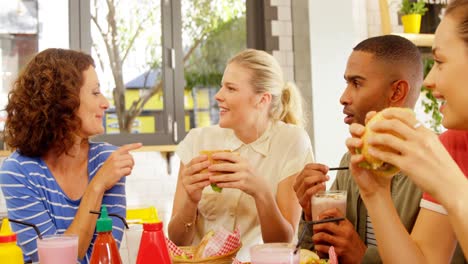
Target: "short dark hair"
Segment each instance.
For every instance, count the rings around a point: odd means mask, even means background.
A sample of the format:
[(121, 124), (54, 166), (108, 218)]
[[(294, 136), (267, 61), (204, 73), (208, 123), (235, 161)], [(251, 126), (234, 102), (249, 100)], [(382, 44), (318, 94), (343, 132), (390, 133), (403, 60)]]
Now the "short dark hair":
[(360, 51), (369, 53), (374, 55), (375, 59), (383, 62), (389, 65), (394, 65), (388, 70), (394, 69), (403, 67), (405, 77), (411, 86), (410, 97), (411, 101), (416, 101), (419, 94), (423, 79), (423, 64), (421, 54), (419, 50), (412, 42), (405, 38), (395, 35), (384, 35), (382, 36), (372, 37), (365, 40), (356, 45), (353, 49), (355, 51)]
[(77, 111), (80, 105), (79, 92), (84, 83), (84, 77), (83, 72), (91, 66), (95, 66), (92, 57), (87, 54), (77, 51), (61, 49), (47, 49), (37, 54), (27, 65), (18, 77), (9, 93), (9, 99), (6, 109), (8, 116), (5, 124), (4, 135), (5, 143), (11, 148), (18, 150), (21, 154), (33, 157), (42, 155), (53, 149), (60, 154), (68, 151), (74, 144), (74, 133), (81, 128), (81, 120), (77, 115)]

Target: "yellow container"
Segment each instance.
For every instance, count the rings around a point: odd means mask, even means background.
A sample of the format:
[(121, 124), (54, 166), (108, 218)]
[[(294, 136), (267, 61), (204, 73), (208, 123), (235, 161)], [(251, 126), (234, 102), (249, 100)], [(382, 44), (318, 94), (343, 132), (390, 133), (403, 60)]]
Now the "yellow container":
[(418, 34), (420, 31), (421, 21), (421, 17), (423, 17), (419, 14), (409, 14), (401, 17), (402, 23), (403, 23), (404, 33), (413, 33)]
[(157, 212), (156, 208), (154, 206), (150, 206), (150, 207), (143, 208), (127, 209), (126, 214), (127, 212), (127, 216), (126, 219), (127, 223), (132, 224), (153, 223), (160, 222)]
[(3, 218), (2, 225), (0, 231), (0, 259), (2, 264), (24, 264), (23, 256), (22, 252), (20, 248), (16, 243), (16, 234), (12, 232), (7, 218)]

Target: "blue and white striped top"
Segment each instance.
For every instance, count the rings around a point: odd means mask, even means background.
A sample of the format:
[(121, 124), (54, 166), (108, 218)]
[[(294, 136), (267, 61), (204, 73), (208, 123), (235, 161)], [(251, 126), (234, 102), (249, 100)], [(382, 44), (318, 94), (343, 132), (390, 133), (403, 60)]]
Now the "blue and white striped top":
[[(4, 161), (0, 171), (0, 183), (6, 202), (9, 218), (32, 223), (38, 227), (42, 235), (47, 235), (64, 233), (73, 220), (82, 199), (72, 200), (64, 193), (45, 163), (40, 157), (27, 157), (14, 152)], [(13, 230), (17, 233), (18, 244), (22, 249), (25, 261), (38, 261), (37, 247), (36, 243), (37, 235), (33, 228), (11, 223)], [(105, 192), (102, 203), (107, 206), (109, 212), (126, 217), (125, 176), (112, 188)], [(88, 167), (89, 182), (94, 177), (96, 173), (116, 147), (106, 143), (90, 143)], [(113, 219), (113, 235), (120, 247), (124, 226), (119, 219)], [(81, 263), (89, 263), (95, 238), (98, 234), (95, 232), (93, 238), (85, 256)]]

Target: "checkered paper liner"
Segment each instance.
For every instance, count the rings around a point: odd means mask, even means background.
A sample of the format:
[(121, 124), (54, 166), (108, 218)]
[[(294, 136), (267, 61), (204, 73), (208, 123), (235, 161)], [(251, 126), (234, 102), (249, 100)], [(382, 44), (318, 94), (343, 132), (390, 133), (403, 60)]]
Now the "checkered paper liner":
[[(240, 237), (240, 232), (237, 227), (234, 232), (230, 232), (223, 228), (220, 228), (210, 240), (206, 246), (201, 258), (205, 258), (213, 256), (222, 256), (227, 254), (231, 252), (239, 247), (241, 242)], [(170, 253), (174, 256), (185, 256), (189, 259), (193, 259), (193, 254), (189, 254), (185, 252), (176, 245), (170, 239), (166, 238), (167, 243)]]
[(240, 246), (241, 242), (240, 237), (240, 232), (238, 228), (235, 229), (233, 233), (223, 228), (219, 228), (215, 233), (215, 235), (211, 238), (207, 244), (203, 253), (202, 252), (202, 257), (205, 258), (213, 256), (222, 256), (227, 254), (231, 252)]
[(168, 248), (170, 252), (173, 256), (181, 256), (185, 255), (186, 256), (190, 259), (194, 258), (192, 254), (188, 254), (186, 253), (182, 250), (169, 239), (166, 236), (166, 240)]

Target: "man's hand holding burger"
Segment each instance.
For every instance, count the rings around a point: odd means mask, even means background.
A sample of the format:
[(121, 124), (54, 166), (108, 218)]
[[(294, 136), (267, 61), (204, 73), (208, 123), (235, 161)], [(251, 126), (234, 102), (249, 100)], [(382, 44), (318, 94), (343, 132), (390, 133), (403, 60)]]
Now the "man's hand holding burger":
[(307, 221), (312, 221), (311, 210), (311, 197), (319, 191), (324, 191), (326, 188), (325, 183), (330, 177), (326, 175), (328, 171), (328, 167), (326, 165), (315, 163), (311, 163), (306, 165), (296, 178), (296, 180), (293, 186), (300, 204), (303, 210), (305, 219)]
[[(380, 148), (384, 151), (395, 151), (389, 148), (381, 147), (369, 144), (368, 140), (373, 137), (375, 132), (372, 130), (372, 126), (376, 123), (384, 119), (381, 111), (377, 113), (373, 111), (367, 114), (365, 127), (359, 124), (352, 124), (350, 127), (350, 132), (353, 137), (346, 140), (346, 144), (349, 150), (352, 154), (350, 164), (351, 173), (360, 188), (361, 195), (365, 198), (367, 196), (371, 196), (380, 190), (390, 190), (391, 178), (401, 170), (395, 166), (384, 162), (372, 156), (369, 152), (369, 147)], [(396, 108), (400, 111), (407, 111), (413, 113), (412, 110), (405, 108)], [(400, 137), (402, 136), (396, 135), (394, 136), (402, 138)]]

